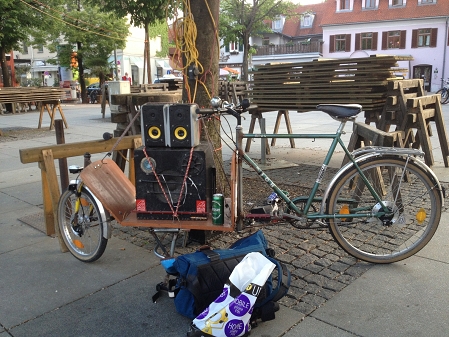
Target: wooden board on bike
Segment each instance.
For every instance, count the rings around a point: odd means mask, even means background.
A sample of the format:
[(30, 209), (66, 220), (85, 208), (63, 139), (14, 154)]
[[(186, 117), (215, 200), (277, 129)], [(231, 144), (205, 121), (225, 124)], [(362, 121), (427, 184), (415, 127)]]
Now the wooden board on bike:
[(130, 212), (134, 210), (136, 205), (135, 190), (134, 186), (113, 160), (109, 159), (105, 159), (97, 161), (84, 168), (80, 175), (84, 183), (118, 222), (123, 221)]
[[(85, 184), (111, 214), (117, 222), (124, 226), (156, 228), (168, 228), (189, 229), (223, 231), (233, 231), (235, 222), (235, 206), (234, 198), (231, 199), (230, 210), (234, 210), (230, 212), (228, 221), (223, 225), (213, 225), (210, 212), (208, 214), (207, 219), (201, 220), (157, 220), (138, 219), (136, 209), (136, 188), (121, 170), (115, 162), (110, 159), (105, 159), (94, 162), (85, 168), (81, 174), (81, 178)], [(231, 177), (234, 194), (236, 194), (236, 179)], [(233, 172), (236, 171), (235, 167), (236, 163), (234, 158), (233, 163)]]

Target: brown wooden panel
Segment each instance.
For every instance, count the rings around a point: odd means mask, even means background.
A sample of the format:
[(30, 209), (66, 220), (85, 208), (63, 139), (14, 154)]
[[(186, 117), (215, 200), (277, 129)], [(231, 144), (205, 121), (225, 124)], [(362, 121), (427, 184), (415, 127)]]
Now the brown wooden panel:
[(114, 161), (110, 159), (96, 161), (85, 167), (80, 176), (85, 184), (100, 201), (104, 206), (118, 222), (122, 221), (136, 208), (135, 190), (134, 186)]

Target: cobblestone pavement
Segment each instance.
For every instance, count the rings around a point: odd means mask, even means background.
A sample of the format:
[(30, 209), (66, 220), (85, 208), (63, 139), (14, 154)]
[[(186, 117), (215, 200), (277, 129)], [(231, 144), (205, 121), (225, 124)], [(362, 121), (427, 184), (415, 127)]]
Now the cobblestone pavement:
[[(270, 247), (276, 251), (276, 258), (286, 264), (292, 275), (292, 280), (289, 292), (280, 302), (284, 305), (300, 312), (305, 316), (312, 312), (360, 276), (371, 267), (371, 264), (356, 259), (344, 252), (335, 241), (327, 228), (298, 229), (289, 224), (278, 224), (247, 227), (241, 232), (224, 233), (214, 232), (206, 235), (208, 244), (213, 248), (227, 248), (238, 239), (259, 229), (263, 230)], [(275, 181), (281, 181), (287, 185), (302, 185), (299, 181), (311, 184), (316, 177), (319, 167), (311, 165), (301, 165), (296, 167), (272, 170), (268, 170), (268, 175)], [(122, 227), (115, 224), (113, 235), (149, 250), (154, 250), (155, 242), (148, 230), (136, 228)], [(183, 248), (184, 237), (182, 236), (177, 240), (176, 255), (184, 254), (195, 250), (201, 245), (197, 242), (190, 242)], [(330, 168), (326, 174), (327, 178), (332, 177), (337, 170)], [(167, 234), (166, 237), (161, 237), (164, 243), (169, 244), (172, 236)], [(252, 180), (252, 174), (244, 170), (244, 178)], [(326, 176), (323, 186), (327, 185)]]

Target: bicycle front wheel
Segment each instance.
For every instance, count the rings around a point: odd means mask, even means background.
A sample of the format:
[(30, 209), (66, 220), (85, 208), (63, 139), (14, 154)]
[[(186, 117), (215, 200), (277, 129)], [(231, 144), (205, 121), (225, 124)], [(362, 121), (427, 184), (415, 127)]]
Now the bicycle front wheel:
[(430, 240), (437, 229), (440, 219), (442, 207), (441, 195), (437, 183), (419, 166), (411, 161), (407, 162), (405, 158), (394, 156), (385, 156), (366, 160), (359, 164), (364, 175), (389, 211), (385, 213), (382, 209), (382, 204), (377, 201), (364, 183), (355, 167), (348, 169), (338, 180), (330, 192), (327, 202), (327, 214), (340, 215), (349, 214), (348, 218), (329, 218), (330, 231), (340, 246), (351, 255), (362, 260), (374, 263), (392, 263), (409, 257), (421, 250)]
[(91, 193), (87, 189), (82, 188), (80, 197), (75, 191), (67, 190), (61, 195), (58, 206), (58, 221), (62, 237), (70, 252), (78, 259), (84, 262), (92, 262), (101, 257), (105, 250), (107, 244), (107, 240), (103, 234), (103, 225), (106, 220), (102, 215), (96, 202)]

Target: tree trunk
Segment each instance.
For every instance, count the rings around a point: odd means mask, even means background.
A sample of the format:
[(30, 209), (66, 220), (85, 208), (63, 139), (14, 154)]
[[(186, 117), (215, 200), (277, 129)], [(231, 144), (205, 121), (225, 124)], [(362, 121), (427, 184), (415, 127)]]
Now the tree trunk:
[[(3, 45), (0, 45), (0, 65), (2, 73), (3, 79), (3, 87), (11, 87), (11, 83), (9, 74), (8, 65), (6, 59), (6, 51)], [(5, 107), (8, 112), (13, 112), (13, 108), (12, 103), (5, 103)]]
[(2, 71), (3, 81), (3, 86), (6, 87), (10, 87), (11, 85), (10, 77), (8, 69), (8, 65), (6, 59), (6, 51), (2, 44), (1, 46), (0, 44), (0, 66)]
[(145, 25), (145, 49), (147, 58), (146, 60), (148, 85), (152, 83), (151, 66), (150, 59), (151, 61), (150, 50), (150, 45), (149, 38), (150, 40), (149, 31), (149, 25), (147, 22)]
[[(201, 107), (210, 107), (210, 98), (218, 95), (218, 86), (219, 68), (218, 64), (219, 58), (219, 42), (216, 36), (219, 19), (219, 1), (213, 0), (206, 0), (207, 6), (201, 1), (191, 2), (191, 10), (198, 33), (195, 45), (198, 51), (198, 61), (203, 66), (202, 72), (198, 76), (199, 82), (189, 81), (190, 95), (191, 99)], [(219, 192), (229, 196), (229, 190), (226, 181), (225, 174), (221, 168), (223, 167), (223, 162), (221, 149), (220, 124), (219, 120), (214, 119), (205, 123), (206, 129), (215, 150), (215, 165), (217, 169), (217, 188)], [(207, 90), (202, 86), (201, 82), (206, 86)], [(203, 137), (206, 132), (202, 132)], [(213, 17), (212, 19), (210, 13)]]
[[(146, 47), (146, 43), (145, 41), (144, 43), (144, 56), (143, 65), (142, 80), (142, 84), (145, 84), (146, 72), (146, 68), (147, 58), (148, 56)], [(147, 38), (147, 32), (145, 32), (145, 40), (146, 42)]]
[(241, 81), (248, 81), (248, 64), (249, 36), (248, 34), (244, 33), (243, 36), (243, 47), (244, 45), (243, 52), (242, 71)]

